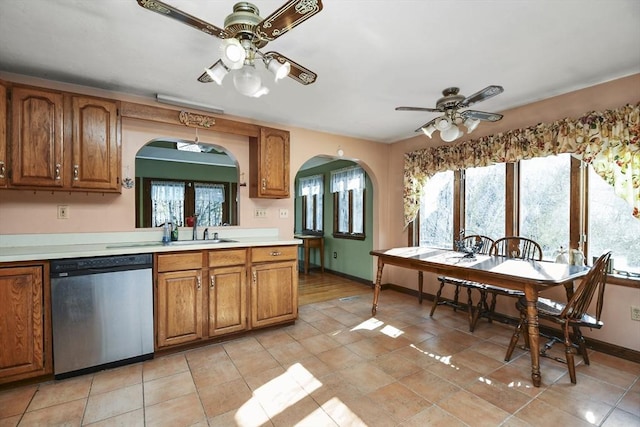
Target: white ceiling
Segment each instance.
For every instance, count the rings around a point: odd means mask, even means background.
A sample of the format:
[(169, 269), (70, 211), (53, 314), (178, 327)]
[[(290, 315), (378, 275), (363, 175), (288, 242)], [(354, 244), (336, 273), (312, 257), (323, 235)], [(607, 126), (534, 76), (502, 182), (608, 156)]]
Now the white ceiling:
[[(154, 98), (159, 93), (217, 106), (229, 114), (273, 123), (300, 127), (383, 142), (393, 142), (413, 136), (415, 129), (438, 115), (425, 112), (396, 112), (395, 106), (434, 107), (444, 88), (457, 85), (465, 97), (491, 84), (503, 85), (505, 93), (471, 107), (483, 111), (500, 111), (640, 72), (640, 0), (419, 0), (415, 1), (349, 0), (324, 0), (324, 10), (263, 48), (263, 52), (275, 50), (317, 73), (318, 81), (306, 87), (288, 78), (271, 87), (271, 93), (259, 99), (243, 97), (234, 90), (230, 77), (219, 87), (215, 83), (201, 84), (195, 79), (218, 59), (219, 39), (140, 7), (135, 0), (0, 0), (0, 71), (21, 74)], [(235, 0), (163, 0), (173, 6), (222, 28)], [(264, 18), (283, 4), (285, 0), (253, 0)]]

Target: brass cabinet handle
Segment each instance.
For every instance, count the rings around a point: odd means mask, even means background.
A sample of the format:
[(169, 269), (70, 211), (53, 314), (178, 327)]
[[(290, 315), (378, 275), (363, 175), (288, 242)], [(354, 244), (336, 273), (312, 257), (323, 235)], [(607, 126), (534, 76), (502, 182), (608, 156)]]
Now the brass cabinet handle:
[(266, 188), (266, 180), (264, 177), (262, 180), (262, 190), (265, 190)]
[(55, 165), (55, 178), (56, 180), (60, 180), (61, 178), (60, 172), (61, 170), (61, 166), (59, 163)]
[(73, 180), (77, 181), (79, 178), (79, 165), (74, 165), (73, 168)]
[(0, 161), (0, 178), (5, 178), (6, 169), (5, 167), (5, 163), (4, 161)]
[(215, 285), (215, 278), (214, 276), (210, 276), (210, 288), (213, 289)]
[(257, 275), (256, 271), (253, 271), (252, 275), (253, 277), (253, 281), (254, 285), (257, 284)]
[(197, 289), (200, 290), (201, 288), (201, 280), (199, 276), (196, 278), (197, 282)]
[(269, 254), (272, 256), (279, 256), (283, 254), (279, 251), (273, 251)]

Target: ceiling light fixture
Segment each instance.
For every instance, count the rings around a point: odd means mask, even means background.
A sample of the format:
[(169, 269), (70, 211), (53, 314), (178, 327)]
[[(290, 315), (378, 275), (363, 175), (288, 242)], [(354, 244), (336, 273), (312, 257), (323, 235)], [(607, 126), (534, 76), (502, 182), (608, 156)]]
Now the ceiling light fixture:
[(291, 70), (291, 64), (287, 61), (280, 62), (275, 56), (266, 56), (256, 49), (249, 39), (239, 40), (235, 38), (223, 39), (221, 46), (221, 59), (211, 67), (205, 70), (206, 74), (216, 83), (220, 85), (227, 74), (232, 73), (234, 85), (237, 91), (243, 95), (256, 98), (269, 93), (269, 89), (263, 85), (262, 80), (256, 66), (256, 59), (262, 60), (266, 69), (273, 73), (275, 83), (288, 76)]
[(447, 111), (444, 116), (435, 119), (424, 125), (421, 129), (426, 136), (432, 138), (433, 133), (437, 130), (439, 130), (441, 139), (446, 142), (451, 142), (463, 136), (464, 134), (460, 129), (460, 124), (463, 124), (467, 129), (467, 134), (469, 134), (479, 126), (480, 120), (470, 117), (463, 118), (461, 114), (454, 111)]
[(224, 114), (224, 110), (218, 107), (206, 104), (188, 100), (162, 94), (157, 94), (156, 97), (157, 102), (172, 105), (186, 107), (206, 111), (212, 112), (218, 114)]

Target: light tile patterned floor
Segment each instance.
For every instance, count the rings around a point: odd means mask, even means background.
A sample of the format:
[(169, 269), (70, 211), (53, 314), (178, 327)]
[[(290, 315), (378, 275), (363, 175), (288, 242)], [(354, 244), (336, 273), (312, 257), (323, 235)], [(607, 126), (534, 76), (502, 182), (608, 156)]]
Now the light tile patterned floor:
[(386, 290), (381, 294), (378, 315), (371, 319), (371, 296), (365, 295), (302, 306), (296, 325), (262, 332), (233, 341), (166, 356), (143, 363), (64, 380), (0, 391), (0, 426), (81, 425), (106, 426), (391, 426), (513, 426), (584, 425), (623, 426), (640, 425), (640, 365), (593, 351), (590, 366), (578, 365), (578, 385), (571, 385), (565, 366), (548, 359), (542, 359), (543, 387), (531, 387), (529, 356), (519, 349), (510, 363), (502, 362), (512, 327), (481, 322), (472, 335), (468, 331), (466, 315), (442, 306), (429, 318), (430, 302), (420, 306), (414, 297)]

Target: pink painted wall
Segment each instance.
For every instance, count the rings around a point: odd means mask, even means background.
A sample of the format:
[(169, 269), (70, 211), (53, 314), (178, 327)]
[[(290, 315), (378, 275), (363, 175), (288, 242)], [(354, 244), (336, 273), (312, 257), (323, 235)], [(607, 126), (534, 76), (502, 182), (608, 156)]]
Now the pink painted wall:
[[(443, 143), (436, 137), (431, 140), (423, 136), (412, 138), (392, 144), (383, 144), (271, 123), (260, 123), (244, 118), (233, 119), (289, 130), (291, 134), (291, 194), (294, 194), (294, 178), (303, 163), (315, 156), (336, 157), (339, 148), (345, 152), (342, 158), (356, 161), (366, 170), (372, 180), (374, 191), (373, 246), (378, 249), (407, 245), (407, 236), (403, 226), (402, 207), (403, 181), (403, 153)], [(122, 231), (134, 231), (134, 191), (123, 189), (121, 195), (84, 193), (71, 193), (0, 190), (0, 240), (4, 234)], [(505, 117), (497, 123), (484, 123), (473, 134), (474, 138), (489, 134), (569, 117), (577, 117), (588, 111), (606, 109), (640, 101), (640, 74), (552, 98), (503, 112)], [(609, 286), (607, 292), (607, 299), (604, 313), (606, 326), (603, 330), (591, 333), (598, 339), (640, 351), (640, 322), (629, 321), (629, 304), (640, 305), (640, 292), (636, 289)], [(274, 200), (252, 199), (248, 197), (248, 187), (240, 187), (240, 228), (279, 228), (281, 238), (292, 238), (294, 225), (294, 199)], [(151, 140), (162, 136), (194, 140), (194, 129), (124, 118), (122, 125), (123, 176), (132, 175), (135, 155), (139, 148)], [(240, 171), (248, 179), (248, 142), (245, 138), (203, 130), (198, 135), (201, 141), (223, 146), (237, 159)], [(147, 99), (19, 76), (0, 73), (0, 79), (86, 94), (150, 104), (155, 103)], [(412, 271), (386, 266), (382, 283), (391, 283), (417, 290), (417, 274)], [(70, 219), (58, 220), (56, 216), (59, 203), (70, 206)], [(500, 311), (513, 313), (513, 301), (503, 298), (499, 307)], [(425, 291), (435, 293), (435, 277), (425, 276)], [(253, 218), (255, 207), (266, 208), (269, 216), (265, 219)], [(288, 219), (278, 219), (279, 208), (287, 208), (291, 212)], [(380, 309), (384, 310), (384, 293), (380, 301)]]

